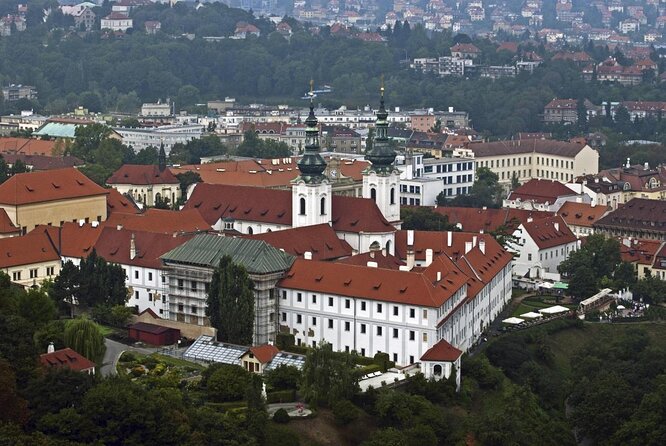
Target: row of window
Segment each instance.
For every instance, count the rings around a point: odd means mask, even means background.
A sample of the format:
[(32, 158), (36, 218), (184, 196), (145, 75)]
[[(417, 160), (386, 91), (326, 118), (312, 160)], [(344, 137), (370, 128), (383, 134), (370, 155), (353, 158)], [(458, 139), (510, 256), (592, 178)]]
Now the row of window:
[[(496, 168), (526, 165), (525, 166), (531, 165), (531, 157), (524, 156), (526, 157), (516, 157), (508, 159), (477, 161), (478, 167), (483, 167)], [(566, 169), (573, 169), (573, 161), (556, 159), (548, 157), (536, 156), (536, 164), (551, 167)]]
[[(189, 289), (194, 292), (196, 292), (202, 289), (202, 288), (200, 287), (201, 283), (196, 281), (191, 280), (193, 281), (189, 281), (190, 285)], [(185, 283), (184, 279), (177, 279), (177, 289), (182, 292), (185, 288)], [(208, 293), (210, 285), (209, 282), (203, 282), (203, 290), (207, 293)]]
[[(29, 269), (29, 279), (35, 279), (39, 277), (39, 268)], [(13, 271), (12, 274), (12, 280), (17, 281), (22, 280), (22, 271)], [(45, 268), (45, 272), (47, 277), (53, 276), (55, 272), (55, 267), (51, 266)]]
[[(393, 316), (400, 316), (400, 307), (396, 305), (392, 305), (392, 312)], [(304, 299), (303, 292), (296, 292), (296, 303), (302, 303)], [(408, 308), (409, 318), (413, 319), (416, 318), (416, 308)], [(351, 298), (344, 298), (344, 309), (351, 309)], [(376, 313), (383, 313), (384, 305), (383, 303), (376, 303)], [(367, 301), (360, 301), (360, 311), (367, 311)], [(334, 297), (328, 297), (327, 303), (330, 308), (334, 306)], [(312, 294), (311, 299), (312, 304), (316, 305), (318, 301), (318, 297), (316, 294)], [(287, 291), (282, 289), (282, 299), (287, 300)], [(423, 318), (427, 320), (427, 310), (423, 309)]]
[(421, 204), (421, 200), (418, 198), (411, 198), (401, 197), (401, 204), (404, 205), (420, 206)]
[[(155, 301), (159, 301), (161, 300), (161, 296), (157, 295), (154, 297), (152, 292), (149, 292), (148, 294), (148, 298), (149, 302), (152, 302), (153, 300), (153, 296)], [(135, 291), (135, 299), (137, 299), (138, 300), (140, 298), (139, 291)]]

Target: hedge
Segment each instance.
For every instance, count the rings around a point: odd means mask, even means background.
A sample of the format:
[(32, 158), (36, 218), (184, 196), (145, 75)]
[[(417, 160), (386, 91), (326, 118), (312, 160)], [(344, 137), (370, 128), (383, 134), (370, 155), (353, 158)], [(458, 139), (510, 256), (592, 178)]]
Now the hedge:
[(364, 366), (359, 368), (358, 370), (360, 376), (364, 376), (375, 372), (381, 372), (383, 368), (379, 365), (375, 364), (371, 364), (371, 365)]
[(292, 389), (293, 390), (288, 390), (276, 391), (268, 393), (266, 399), (268, 404), (279, 403), (283, 403), (292, 402), (296, 401), (296, 391)]

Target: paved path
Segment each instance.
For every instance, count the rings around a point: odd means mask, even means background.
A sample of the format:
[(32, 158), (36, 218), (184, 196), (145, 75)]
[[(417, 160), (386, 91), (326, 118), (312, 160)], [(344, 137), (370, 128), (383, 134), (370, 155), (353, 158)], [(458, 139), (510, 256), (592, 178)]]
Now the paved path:
[(134, 351), (143, 354), (152, 354), (160, 349), (148, 348), (140, 348), (131, 346), (106, 338), (105, 341), (106, 350), (100, 372), (105, 377), (117, 374), (116, 365), (118, 360), (122, 352), (127, 351)]

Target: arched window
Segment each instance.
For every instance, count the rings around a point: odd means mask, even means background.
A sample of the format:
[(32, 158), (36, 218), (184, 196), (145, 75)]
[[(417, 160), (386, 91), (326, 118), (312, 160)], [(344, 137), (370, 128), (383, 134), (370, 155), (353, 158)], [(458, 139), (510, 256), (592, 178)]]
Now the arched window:
[(251, 235), (253, 234), (253, 228), (250, 226), (248, 226), (247, 233)]
[(300, 198), (300, 203), (299, 214), (301, 215), (305, 215), (306, 213), (306, 203), (305, 198)]
[(393, 186), (390, 190), (390, 204), (393, 205), (395, 204), (395, 189)]
[(370, 193), (370, 198), (374, 201), (376, 201), (376, 190), (375, 188), (371, 188)]
[(387, 255), (391, 254), (391, 242), (389, 239), (386, 243), (385, 247)]
[(320, 213), (321, 215), (325, 215), (326, 213), (326, 198), (324, 197), (322, 197), (320, 201)]
[(436, 376), (441, 376), (442, 374), (442, 366), (438, 364), (434, 366), (433, 370), (433, 374)]

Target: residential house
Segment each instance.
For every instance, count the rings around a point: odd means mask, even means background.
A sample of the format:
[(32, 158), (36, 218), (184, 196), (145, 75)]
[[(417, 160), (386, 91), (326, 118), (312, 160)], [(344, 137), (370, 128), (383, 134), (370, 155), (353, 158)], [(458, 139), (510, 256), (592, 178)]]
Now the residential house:
[(515, 230), (513, 234), (516, 242), (510, 242), (511, 248), (516, 254), (513, 260), (514, 274), (520, 277), (541, 278), (556, 280), (560, 278), (557, 268), (561, 262), (567, 259), (570, 253), (578, 249), (579, 245), (576, 237), (560, 216), (554, 216), (533, 220), (529, 219)]
[(590, 202), (590, 198), (582, 194), (578, 194), (569, 188), (564, 184), (557, 181), (537, 179), (532, 179), (512, 191), (507, 198), (503, 200), (503, 207), (508, 208), (535, 210), (550, 212), (557, 212), (562, 205), (566, 202), (571, 201), (582, 203)]
[(42, 366), (48, 370), (55, 369), (60, 369), (64, 368), (79, 372), (95, 375), (95, 363), (86, 358), (70, 348), (66, 348), (55, 351), (53, 348), (53, 344), (51, 344), (47, 353), (40, 355), (40, 362)]
[(266, 368), (278, 354), (280, 350), (272, 344), (265, 344), (257, 346), (251, 347), (239, 357), (243, 368), (247, 371), (252, 373), (263, 374)]
[(28, 85), (16, 84), (11, 84), (2, 88), (2, 93), (5, 101), (10, 102), (17, 101), (21, 99), (32, 100), (37, 100), (37, 91), (36, 87)]
[[(578, 122), (579, 109), (578, 106), (578, 100), (574, 99), (554, 99), (544, 107), (544, 122), (547, 124), (559, 123), (566, 124), (574, 124)], [(587, 110), (593, 108), (593, 104), (591, 104), (589, 100), (585, 100), (583, 113), (587, 114)]]
[(475, 59), (480, 55), (481, 51), (478, 47), (470, 43), (458, 43), (450, 48), (451, 53), (452, 57), (455, 57), (463, 59)]
[(180, 182), (165, 165), (131, 165), (127, 164), (120, 167), (107, 181), (107, 185), (115, 189), (122, 194), (130, 195), (135, 201), (147, 206), (155, 206), (160, 203), (165, 203), (171, 206), (178, 202), (181, 196)]
[(161, 29), (161, 22), (159, 21), (149, 20), (151, 21), (145, 21), (144, 23), (145, 29), (147, 34), (152, 35), (154, 35), (158, 33)]
[(62, 226), (66, 221), (102, 222), (107, 218), (106, 198), (108, 191), (96, 184), (75, 168), (52, 170), (17, 174), (11, 177), (0, 186), (0, 208), (4, 209), (14, 225), (21, 228), (23, 234), (42, 224), (47, 225)]
[(259, 29), (255, 25), (244, 22), (238, 22), (234, 33), (233, 37), (237, 39), (245, 39), (250, 36), (259, 37), (261, 33)]
[(584, 203), (572, 201), (565, 201), (556, 213), (561, 216), (567, 225), (578, 238), (586, 237), (594, 233), (593, 224), (609, 212), (609, 208), (603, 206), (599, 206), (589, 203)]
[(630, 237), (642, 239), (659, 240), (666, 241), (666, 201), (640, 198), (633, 198), (628, 202), (614, 210), (593, 224), (594, 232), (600, 232), (610, 236), (623, 237)]
[(45, 231), (34, 231), (29, 234), (17, 237), (0, 238), (0, 269), (8, 275), (13, 282), (28, 287), (41, 285), (45, 280), (53, 280), (59, 274), (61, 266), (60, 257), (55, 247)]
[(101, 30), (107, 29), (113, 31), (124, 32), (133, 27), (133, 19), (129, 17), (126, 13), (116, 12), (112, 12), (112, 13), (101, 19)]
[(650, 240), (638, 239), (631, 237), (619, 237), (620, 246), (621, 260), (633, 264), (638, 279), (643, 279), (650, 274), (665, 280), (666, 278), (666, 267), (666, 262), (664, 262), (666, 255), (666, 251), (663, 250), (664, 242), (657, 240)]

